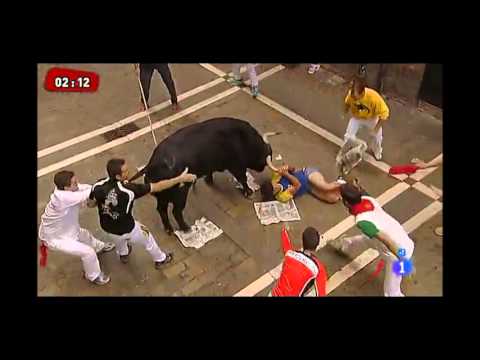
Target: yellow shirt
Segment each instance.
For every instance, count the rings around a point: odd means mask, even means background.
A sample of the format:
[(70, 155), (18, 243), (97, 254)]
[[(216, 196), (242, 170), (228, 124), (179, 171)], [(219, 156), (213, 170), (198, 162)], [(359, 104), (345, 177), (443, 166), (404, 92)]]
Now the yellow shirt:
[(365, 88), (365, 93), (363, 97), (358, 100), (354, 100), (351, 96), (351, 91), (350, 89), (345, 99), (345, 104), (350, 106), (351, 111), (353, 116), (357, 118), (364, 119), (372, 119), (378, 116), (380, 120), (386, 120), (389, 116), (389, 108), (380, 94), (374, 90), (369, 88)]
[[(293, 198), (293, 196), (290, 191), (286, 190), (288, 189), (283, 189), (282, 191), (278, 192), (275, 196), (275, 198), (277, 201), (286, 203), (287, 202), (291, 199)], [(272, 176), (272, 183), (278, 183), (280, 180), (282, 176), (278, 173), (274, 172)]]

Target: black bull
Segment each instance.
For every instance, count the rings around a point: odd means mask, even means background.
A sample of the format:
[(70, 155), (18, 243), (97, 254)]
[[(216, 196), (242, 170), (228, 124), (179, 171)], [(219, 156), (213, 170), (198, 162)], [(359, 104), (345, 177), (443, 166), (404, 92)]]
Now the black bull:
[[(274, 169), (271, 162), (272, 150), (266, 137), (279, 133), (267, 133), (262, 137), (247, 121), (231, 118), (216, 118), (185, 127), (163, 140), (155, 149), (147, 165), (130, 179), (130, 182), (145, 174), (145, 182), (154, 182), (178, 176), (187, 166), (190, 173), (195, 174), (198, 178), (205, 177), (208, 184), (213, 184), (213, 172), (227, 170), (234, 176), (243, 187), (244, 196), (250, 196), (252, 192), (248, 186), (246, 174), (247, 168), (260, 172), (264, 170), (267, 165)], [(171, 234), (173, 230), (168, 217), (168, 204), (173, 203), (173, 214), (181, 230), (187, 232), (190, 228), (183, 219), (183, 211), (185, 207), (189, 189), (192, 184), (178, 185), (153, 195), (157, 198), (157, 208), (167, 233)]]

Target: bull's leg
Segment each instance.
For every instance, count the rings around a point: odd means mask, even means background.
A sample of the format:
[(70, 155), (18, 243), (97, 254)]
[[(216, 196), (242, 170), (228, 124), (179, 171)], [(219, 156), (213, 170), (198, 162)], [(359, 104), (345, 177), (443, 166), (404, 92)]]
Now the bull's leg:
[(180, 192), (176, 194), (173, 203), (174, 203), (173, 214), (179, 227), (181, 231), (187, 232), (190, 231), (190, 227), (185, 221), (183, 217), (183, 211), (185, 207), (188, 193), (188, 190), (189, 186), (184, 186)]
[(168, 212), (168, 201), (164, 201), (157, 198), (157, 210), (159, 213), (165, 230), (168, 235), (172, 235), (173, 233), (173, 228), (170, 222), (169, 223)]
[(209, 185), (211, 185), (209, 186), (213, 185), (213, 173), (211, 173), (205, 177), (205, 182)]
[(234, 169), (229, 169), (229, 171), (243, 187), (243, 192), (244, 196), (248, 198), (249, 197), (253, 194), (253, 191), (248, 187), (247, 183), (246, 168), (236, 168)]

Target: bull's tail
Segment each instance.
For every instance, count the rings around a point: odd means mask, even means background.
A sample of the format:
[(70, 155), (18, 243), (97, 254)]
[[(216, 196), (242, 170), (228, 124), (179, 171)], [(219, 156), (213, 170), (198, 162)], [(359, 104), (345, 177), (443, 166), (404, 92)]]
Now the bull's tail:
[(267, 144), (269, 144), (268, 137), (271, 136), (279, 135), (282, 133), (280, 132), (266, 132), (268, 133), (264, 133), (262, 137), (264, 142)]
[(131, 182), (135, 180), (144, 175), (147, 169), (148, 165), (145, 165), (144, 167), (129, 179), (128, 181)]

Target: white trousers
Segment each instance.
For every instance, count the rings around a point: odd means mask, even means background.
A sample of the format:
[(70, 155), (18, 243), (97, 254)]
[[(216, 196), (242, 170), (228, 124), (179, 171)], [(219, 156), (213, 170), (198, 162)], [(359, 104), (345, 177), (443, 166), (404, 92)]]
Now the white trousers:
[[(249, 79), (251, 80), (251, 86), (255, 86), (254, 87), (258, 86), (258, 80), (254, 65), (255, 64), (245, 64), (247, 68), (247, 71), (249, 75)], [(235, 79), (239, 79), (241, 78), (240, 73), (240, 69), (242, 64), (232, 64), (232, 70)]]
[(158, 246), (155, 239), (148, 229), (142, 224), (135, 220), (135, 226), (133, 230), (129, 233), (121, 235), (109, 234), (109, 235), (116, 246), (116, 251), (119, 256), (128, 255), (128, 248), (127, 244), (140, 244), (144, 246), (146, 251), (150, 254), (155, 262), (159, 262), (166, 259), (166, 255)]
[(86, 278), (93, 282), (100, 274), (101, 272), (99, 261), (97, 256), (97, 252), (101, 251), (105, 245), (105, 243), (97, 239), (87, 230), (80, 228), (80, 231), (78, 239), (64, 240), (49, 240), (45, 242), (49, 250), (57, 251), (76, 256), (81, 258)]
[[(357, 245), (362, 242), (366, 243), (370, 247), (377, 249), (379, 251), (380, 255), (385, 262), (384, 297), (401, 297), (406, 296), (402, 293), (401, 288), (402, 276), (398, 275), (393, 272), (393, 263), (398, 259), (389, 252), (376, 239), (372, 239), (362, 234), (355, 236), (345, 238), (342, 247), (343, 251)], [(407, 258), (410, 258), (413, 253), (413, 249), (407, 249)]]
[[(349, 122), (344, 137), (345, 142), (349, 139), (347, 138), (355, 139), (358, 131), (361, 127), (365, 127), (371, 130), (373, 130), (379, 120), (378, 118), (365, 120), (352, 117)], [(379, 155), (383, 154), (382, 153), (383, 130), (381, 126), (379, 130), (374, 136), (370, 136), (369, 144), (374, 153)]]

